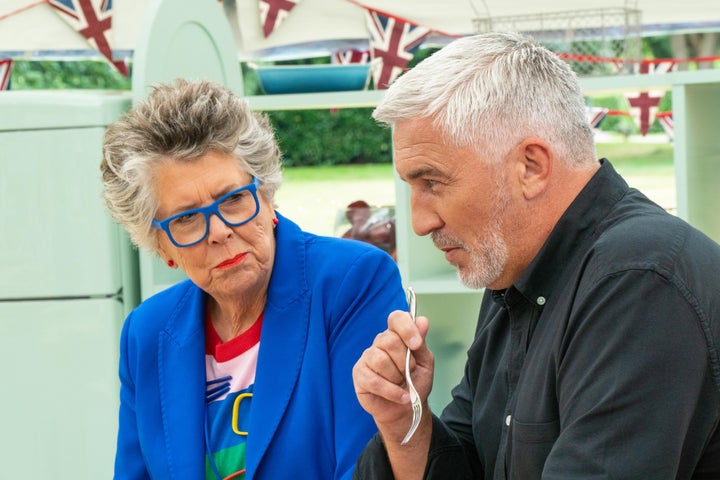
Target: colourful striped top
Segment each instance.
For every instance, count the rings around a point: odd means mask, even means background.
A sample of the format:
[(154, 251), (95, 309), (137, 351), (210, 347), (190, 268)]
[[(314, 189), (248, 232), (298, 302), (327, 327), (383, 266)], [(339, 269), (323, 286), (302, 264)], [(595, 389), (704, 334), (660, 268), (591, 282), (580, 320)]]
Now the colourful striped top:
[(247, 425), (252, 403), (253, 387), (255, 377), (263, 317), (262, 313), (255, 323), (246, 331), (225, 343), (221, 340), (208, 316), (205, 323), (206, 343), (206, 399), (207, 403), (205, 440), (206, 446), (206, 480), (245, 479), (245, 447), (248, 434)]

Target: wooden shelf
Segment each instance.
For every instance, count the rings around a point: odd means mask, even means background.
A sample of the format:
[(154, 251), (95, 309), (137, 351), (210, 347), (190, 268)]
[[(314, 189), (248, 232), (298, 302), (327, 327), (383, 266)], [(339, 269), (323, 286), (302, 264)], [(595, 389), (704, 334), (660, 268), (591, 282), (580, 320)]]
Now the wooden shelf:
[(322, 109), (341, 108), (367, 108), (376, 106), (385, 92), (381, 90), (363, 90), (358, 91), (323, 92), (292, 94), (263, 95), (251, 96), (246, 97), (252, 109), (265, 111), (280, 110)]
[(580, 77), (580, 84), (584, 92), (596, 94), (609, 93), (616, 93), (624, 91), (639, 90), (666, 89), (675, 85), (691, 85), (720, 82), (720, 69), (712, 70), (680, 71), (661, 74), (640, 74), (590, 77)]

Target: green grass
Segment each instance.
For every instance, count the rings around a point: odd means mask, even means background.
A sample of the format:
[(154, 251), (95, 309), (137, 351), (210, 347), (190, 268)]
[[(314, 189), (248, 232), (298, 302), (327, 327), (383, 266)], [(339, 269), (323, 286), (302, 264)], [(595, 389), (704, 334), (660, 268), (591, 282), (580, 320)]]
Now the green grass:
[(653, 143), (620, 142), (616, 143), (606, 143), (597, 145), (598, 157), (607, 157), (621, 174), (636, 175), (641, 175), (645, 174), (655, 176), (673, 174), (673, 146), (668, 143)]
[(293, 220), (306, 230), (323, 235), (334, 235), (338, 233), (340, 219), (344, 218), (345, 206), (357, 200), (363, 200), (372, 205), (395, 205), (395, 190), (392, 164), (363, 164), (353, 165), (300, 167), (289, 167), (284, 169), (284, 181), (276, 196), (276, 201), (279, 211)]
[[(673, 174), (673, 146), (668, 143), (617, 142), (597, 144), (598, 157), (607, 157), (617, 169), (632, 175), (645, 174), (656, 176), (660, 175)], [(302, 182), (346, 182), (392, 179), (393, 175), (393, 166), (389, 164), (362, 164), (358, 165), (348, 165), (301, 167), (289, 167), (284, 169), (284, 180), (289, 183)]]
[(283, 170), (285, 182), (290, 183), (308, 181), (330, 181), (335, 182), (375, 180), (383, 180), (388, 179), (392, 180), (393, 176), (393, 168), (392, 164), (360, 164), (358, 165), (318, 166), (308, 167), (288, 167)]
[[(308, 231), (326, 235), (337, 235), (339, 214), (350, 203), (356, 200), (364, 200), (372, 205), (395, 205), (394, 173), (392, 164), (362, 164), (354, 165), (299, 167), (284, 168), (284, 182), (276, 197), (280, 212), (295, 221)], [(667, 143), (630, 142), (605, 143), (597, 145), (598, 157), (607, 157), (630, 185), (639, 189), (665, 208), (672, 210), (676, 207), (673, 161), (673, 146)]]

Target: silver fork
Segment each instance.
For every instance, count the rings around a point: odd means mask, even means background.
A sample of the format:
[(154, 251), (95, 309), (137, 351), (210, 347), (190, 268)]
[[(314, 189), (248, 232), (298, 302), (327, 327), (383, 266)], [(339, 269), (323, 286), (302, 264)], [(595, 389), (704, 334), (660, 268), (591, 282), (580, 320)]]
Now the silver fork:
[[(412, 422), (409, 430), (400, 445), (405, 445), (411, 438), (419, 425), (422, 415), (422, 405), (418, 394), (413, 384), (410, 373), (410, 363), (411, 351), (409, 348), (406, 353), (405, 366), (405, 376), (411, 401), (413, 415), (412, 418)], [(414, 290), (410, 287), (408, 287), (408, 295), (409, 311), (414, 322), (415, 321), (417, 304)]]

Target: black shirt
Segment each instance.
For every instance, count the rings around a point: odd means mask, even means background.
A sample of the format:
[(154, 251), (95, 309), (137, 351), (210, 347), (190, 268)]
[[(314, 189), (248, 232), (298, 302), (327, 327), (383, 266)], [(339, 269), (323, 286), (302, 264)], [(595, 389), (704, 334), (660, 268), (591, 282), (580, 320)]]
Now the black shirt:
[[(504, 291), (486, 290), (462, 382), (453, 389), (453, 399), (434, 423), (425, 479), (481, 478), (486, 479), (720, 479), (720, 246), (702, 233), (667, 212), (627, 185), (605, 159), (601, 167), (567, 210), (532, 263), (512, 286)], [(355, 479), (393, 478), (379, 434), (369, 443), (358, 462)]]

